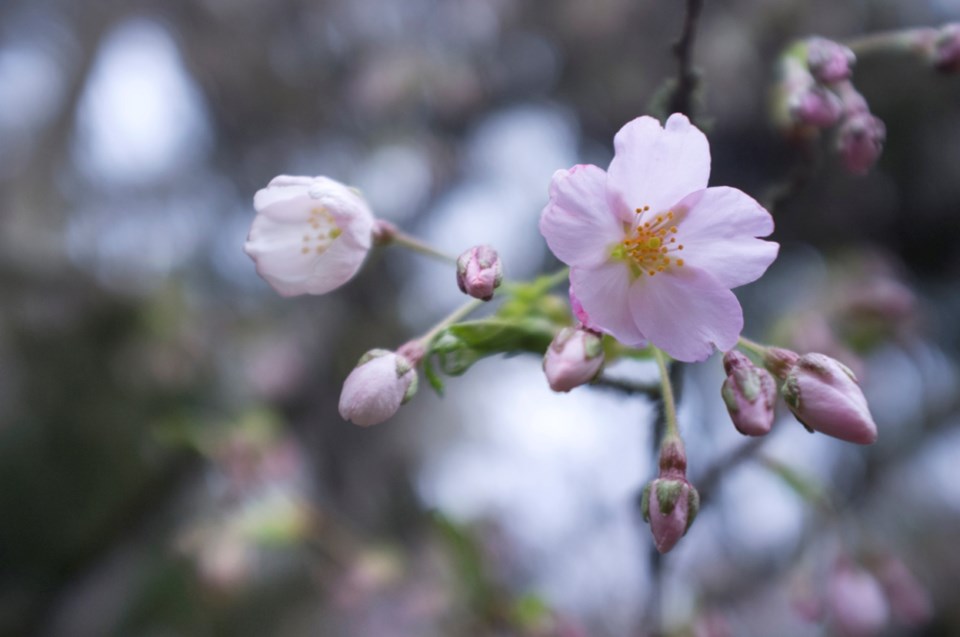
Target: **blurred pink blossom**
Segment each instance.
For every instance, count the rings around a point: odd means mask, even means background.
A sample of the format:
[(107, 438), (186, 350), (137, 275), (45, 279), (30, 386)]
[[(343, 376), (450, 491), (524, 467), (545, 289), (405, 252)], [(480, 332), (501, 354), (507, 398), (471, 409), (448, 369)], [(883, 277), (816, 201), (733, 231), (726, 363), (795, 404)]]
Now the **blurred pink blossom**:
[(357, 192), (340, 183), (325, 177), (277, 176), (254, 196), (254, 206), (257, 212), (243, 250), (254, 260), (258, 274), (283, 296), (328, 293), (350, 280), (360, 268), (371, 246), (374, 217), (367, 204)]

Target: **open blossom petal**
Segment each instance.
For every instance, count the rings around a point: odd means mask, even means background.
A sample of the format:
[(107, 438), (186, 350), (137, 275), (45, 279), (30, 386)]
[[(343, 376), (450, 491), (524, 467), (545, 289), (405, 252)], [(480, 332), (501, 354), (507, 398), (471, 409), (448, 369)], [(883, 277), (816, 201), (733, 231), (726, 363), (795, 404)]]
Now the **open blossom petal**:
[(333, 180), (323, 177), (302, 177), (280, 176), (255, 194), (254, 205), (258, 213), (252, 225), (244, 250), (255, 261), (258, 273), (281, 295), (322, 294), (335, 289), (353, 277), (362, 264), (370, 247), (374, 217), (366, 203), (356, 192)]
[(598, 184), (601, 169), (591, 168), (574, 183), (577, 173), (557, 172), (540, 229), (556, 256), (571, 265), (571, 294), (577, 316), (593, 329), (607, 332), (628, 346), (641, 347), (650, 342), (677, 359), (690, 362), (704, 360), (717, 348), (724, 350), (734, 347), (743, 325), (742, 309), (730, 289), (758, 279), (776, 257), (779, 245), (758, 239), (773, 232), (773, 221), (768, 212), (749, 196), (733, 188), (706, 188), (711, 163), (707, 138), (682, 115), (674, 114), (662, 129), (654, 118), (641, 117), (625, 125), (615, 138), (616, 153), (609, 169), (603, 194)]
[(741, 191), (727, 187), (713, 187), (687, 195), (676, 207), (683, 218), (678, 223), (682, 229), (681, 239), (685, 247), (684, 258), (688, 266), (705, 270), (726, 287), (734, 288), (757, 280), (777, 257), (779, 244), (756, 238), (769, 235), (773, 230), (773, 218), (759, 203)]
[(657, 120), (646, 116), (635, 119), (623, 126), (614, 138), (615, 156), (609, 167), (608, 180), (608, 197), (612, 209), (631, 211), (638, 207), (648, 206), (655, 212), (664, 212), (688, 194), (706, 188), (710, 172), (710, 150), (706, 137), (681, 114), (673, 114), (662, 128)]
[(553, 253), (565, 264), (588, 267), (599, 265), (606, 260), (610, 247), (622, 239), (624, 221), (632, 221), (631, 216), (620, 220), (607, 209), (595, 204), (606, 197), (607, 174), (601, 169), (591, 165), (578, 165), (569, 170), (558, 171), (554, 174), (550, 189), (550, 200), (541, 217), (540, 229)]
[(594, 269), (571, 267), (570, 278), (572, 295), (575, 295), (581, 306), (581, 311), (589, 320), (589, 327), (602, 329), (624, 344), (635, 347), (643, 347), (647, 345), (647, 339), (634, 321), (628, 305), (624, 301), (630, 295), (631, 281), (630, 272), (619, 263), (611, 262)]
[(655, 345), (677, 360), (692, 362), (704, 360), (711, 355), (715, 347), (721, 350), (729, 350), (735, 346), (743, 326), (742, 310), (734, 294), (707, 272), (691, 268), (682, 268), (658, 274), (655, 281), (639, 279), (629, 298), (630, 307), (636, 325)]

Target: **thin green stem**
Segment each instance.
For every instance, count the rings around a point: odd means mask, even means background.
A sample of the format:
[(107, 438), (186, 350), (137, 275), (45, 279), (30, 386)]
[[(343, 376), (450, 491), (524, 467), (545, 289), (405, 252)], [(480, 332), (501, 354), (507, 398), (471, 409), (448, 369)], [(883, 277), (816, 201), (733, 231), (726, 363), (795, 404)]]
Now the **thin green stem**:
[(397, 231), (395, 235), (390, 240), (388, 245), (398, 245), (412, 250), (419, 253), (447, 262), (457, 264), (457, 257), (434, 248), (423, 241), (401, 231)]
[(420, 342), (426, 349), (436, 336), (445, 329), (458, 322), (479, 307), (484, 304), (484, 300), (474, 299), (464, 304), (450, 314), (438, 323), (419, 339)]
[(924, 52), (936, 39), (938, 30), (934, 28), (922, 27), (921, 28), (907, 29), (875, 33), (854, 38), (844, 43), (858, 56), (867, 55), (883, 52)]
[(672, 438), (678, 438), (680, 437), (673, 389), (666, 362), (666, 355), (659, 349), (653, 346), (652, 350), (659, 369), (661, 388), (661, 394), (663, 402), (666, 428), (663, 440), (665, 441)]
[(565, 267), (553, 273), (546, 278), (543, 283), (545, 289), (550, 289), (562, 283), (569, 278), (569, 268)]
[(754, 353), (762, 359), (767, 351), (767, 347), (749, 339), (741, 336), (739, 339), (738, 345), (742, 348)]

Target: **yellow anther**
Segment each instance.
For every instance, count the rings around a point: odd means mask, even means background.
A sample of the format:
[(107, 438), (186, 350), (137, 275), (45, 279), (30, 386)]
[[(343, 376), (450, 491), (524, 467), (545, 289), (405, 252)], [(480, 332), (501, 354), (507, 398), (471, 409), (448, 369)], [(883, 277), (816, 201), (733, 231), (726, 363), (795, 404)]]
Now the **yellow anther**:
[(684, 260), (682, 259), (677, 259), (676, 263), (677, 263), (678, 266), (683, 266), (684, 264)]

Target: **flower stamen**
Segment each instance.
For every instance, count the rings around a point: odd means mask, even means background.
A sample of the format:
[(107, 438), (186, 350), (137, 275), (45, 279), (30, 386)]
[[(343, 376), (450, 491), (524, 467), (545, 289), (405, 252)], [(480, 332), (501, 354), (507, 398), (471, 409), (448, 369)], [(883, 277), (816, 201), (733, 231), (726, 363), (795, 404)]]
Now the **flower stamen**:
[(309, 233), (303, 235), (303, 246), (300, 254), (307, 255), (313, 253), (321, 256), (342, 233), (342, 231), (331, 214), (324, 205), (311, 209), (308, 222), (314, 233), (313, 237)]
[[(653, 277), (659, 272), (665, 272), (672, 264), (682, 268), (685, 262), (681, 259), (671, 259), (668, 255), (673, 251), (682, 250), (684, 246), (678, 243), (676, 237), (667, 236), (678, 233), (677, 225), (672, 225), (675, 215), (672, 210), (665, 213), (656, 215), (652, 221), (646, 221), (637, 225), (614, 253), (622, 258), (628, 258), (632, 261), (631, 270), (638, 276), (644, 273)], [(649, 206), (643, 206), (635, 209), (636, 215), (649, 211)]]

